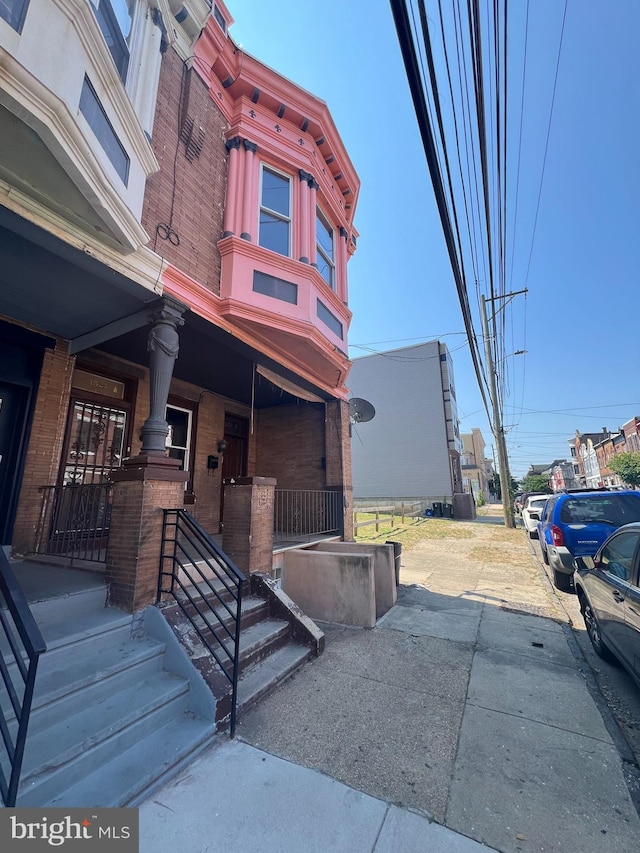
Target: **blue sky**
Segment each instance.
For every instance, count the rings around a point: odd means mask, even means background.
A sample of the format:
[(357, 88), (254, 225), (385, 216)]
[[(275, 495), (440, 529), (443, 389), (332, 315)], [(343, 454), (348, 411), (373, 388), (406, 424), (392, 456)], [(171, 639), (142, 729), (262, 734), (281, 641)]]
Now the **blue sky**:
[[(528, 289), (528, 295), (514, 298), (507, 312), (505, 353), (526, 349), (528, 354), (506, 359), (505, 429), (513, 475), (522, 476), (529, 465), (569, 457), (567, 439), (575, 433), (617, 428), (640, 411), (638, 373), (640, 149), (640, 49), (640, 4), (635, 0), (569, 0), (544, 172), (541, 182), (564, 3), (560, 0), (531, 0), (523, 107), (521, 111), (526, 0), (510, 3), (509, 76), (512, 88), (509, 172), (513, 180), (508, 201), (508, 290)], [(462, 319), (389, 4), (384, 0), (326, 0), (321, 4), (288, 0), (228, 0), (235, 23), (229, 33), (248, 52), (326, 101), (363, 184), (355, 220), (360, 236), (358, 250), (349, 265), (350, 307), (354, 315), (349, 337), (351, 357), (438, 338), (448, 344), (453, 359), (461, 430), (482, 429), (491, 456), (492, 437), (465, 342)], [(522, 142), (516, 207), (516, 166), (522, 113)], [(427, 13), (437, 15), (437, 3), (427, 3)]]

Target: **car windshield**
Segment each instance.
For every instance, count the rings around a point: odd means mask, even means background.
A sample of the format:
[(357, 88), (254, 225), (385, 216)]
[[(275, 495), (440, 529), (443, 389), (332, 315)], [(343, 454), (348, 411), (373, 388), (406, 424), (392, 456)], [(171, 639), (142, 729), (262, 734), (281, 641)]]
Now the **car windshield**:
[(601, 522), (619, 526), (632, 522), (640, 521), (640, 496), (626, 495), (611, 493), (599, 495), (584, 496), (569, 499), (563, 503), (560, 513), (560, 522), (570, 524), (589, 524)]

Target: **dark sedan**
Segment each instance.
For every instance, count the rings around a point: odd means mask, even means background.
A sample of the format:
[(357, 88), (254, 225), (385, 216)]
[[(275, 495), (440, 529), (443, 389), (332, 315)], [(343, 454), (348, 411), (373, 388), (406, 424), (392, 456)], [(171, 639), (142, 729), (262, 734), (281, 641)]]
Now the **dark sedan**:
[(574, 562), (576, 570), (574, 582), (587, 632), (596, 653), (606, 660), (619, 659), (640, 686), (640, 523), (631, 523), (620, 528), (607, 539), (593, 557), (577, 557)]

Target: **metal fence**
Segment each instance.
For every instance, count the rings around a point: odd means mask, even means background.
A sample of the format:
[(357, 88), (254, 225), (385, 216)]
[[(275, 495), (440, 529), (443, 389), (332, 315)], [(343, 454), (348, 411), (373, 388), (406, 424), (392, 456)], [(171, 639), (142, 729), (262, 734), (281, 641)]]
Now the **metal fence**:
[(42, 502), (34, 550), (38, 554), (105, 563), (111, 516), (111, 483), (94, 484), (75, 484), (41, 487)]
[(340, 535), (342, 531), (342, 492), (335, 490), (297, 490), (275, 489), (274, 531), (274, 543), (280, 543), (284, 541), (301, 541), (317, 535), (332, 534)]
[(0, 660), (2, 664), (0, 668), (2, 692), (0, 703), (0, 789), (2, 801), (6, 807), (14, 807), (16, 802), (39, 658), (47, 649), (39, 628), (34, 619), (21, 588), (1, 547), (0, 549), (0, 623), (3, 652)]

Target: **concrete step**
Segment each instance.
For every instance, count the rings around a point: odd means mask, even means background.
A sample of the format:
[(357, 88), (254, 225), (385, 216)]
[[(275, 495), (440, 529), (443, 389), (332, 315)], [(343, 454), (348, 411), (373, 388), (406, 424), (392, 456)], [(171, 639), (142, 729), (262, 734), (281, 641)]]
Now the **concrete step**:
[(215, 738), (215, 724), (211, 721), (205, 721), (187, 712), (183, 712), (167, 721), (164, 725), (144, 734), (123, 752), (108, 760), (76, 784), (64, 790), (57, 791), (43, 806), (60, 807), (108, 807), (135, 806), (147, 799), (150, 794), (192, 761), (198, 753), (212, 744)]
[[(262, 659), (286, 643), (290, 636), (290, 629), (288, 623), (280, 620), (268, 619), (263, 619), (241, 630), (240, 637), (239, 662), (240, 672)], [(216, 630), (217, 635), (223, 642), (217, 641), (202, 619), (197, 616), (194, 621), (205, 637), (209, 639), (213, 648), (218, 651), (220, 658), (225, 662), (228, 658), (222, 651), (221, 646), (227, 650), (228, 655), (233, 655), (233, 641), (226, 637), (222, 638), (220, 630)]]
[[(135, 683), (162, 669), (165, 646), (151, 637), (115, 645), (92, 645), (84, 655), (78, 645), (68, 648), (68, 659), (57, 656), (55, 666), (44, 665), (38, 668), (29, 731), (34, 732), (48, 728), (57, 721), (73, 715), (80, 701), (86, 705), (96, 705), (115, 691)], [(7, 721), (13, 723), (13, 718), (7, 715)]]
[[(265, 600), (254, 596), (250, 596), (242, 600), (240, 617), (242, 630), (268, 616), (268, 606)], [(200, 611), (207, 613), (207, 619), (214, 618), (214, 627), (216, 617), (231, 630), (234, 619), (233, 615), (219, 602), (212, 595), (206, 599), (213, 611), (213, 617), (208, 615), (206, 605), (200, 604)], [(183, 606), (189, 615), (197, 616), (197, 609), (187, 600), (182, 599)]]
[[(57, 753), (55, 744), (46, 751), (51, 754), (49, 763), (41, 763), (36, 752), (30, 752), (31, 772), (23, 774), (18, 801), (19, 806), (41, 806), (59, 796), (62, 791), (82, 783), (88, 776), (100, 771), (103, 766), (128, 750), (151, 732), (184, 715), (189, 684), (183, 679), (168, 676), (153, 683), (149, 681), (142, 687), (118, 691), (104, 707), (91, 705), (67, 721), (62, 721), (50, 730), (52, 736), (59, 736), (61, 740), (61, 751)], [(153, 763), (145, 771), (155, 775), (156, 769)], [(43, 731), (43, 737), (38, 739), (38, 745), (43, 746), (47, 733)]]
[(266, 696), (290, 676), (308, 660), (312, 657), (313, 653), (310, 648), (292, 643), (288, 643), (263, 660), (249, 668), (244, 672), (238, 682), (237, 707), (238, 715), (247, 710), (258, 701)]

